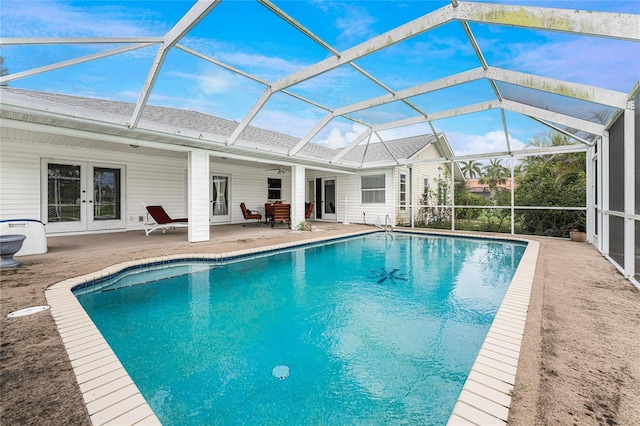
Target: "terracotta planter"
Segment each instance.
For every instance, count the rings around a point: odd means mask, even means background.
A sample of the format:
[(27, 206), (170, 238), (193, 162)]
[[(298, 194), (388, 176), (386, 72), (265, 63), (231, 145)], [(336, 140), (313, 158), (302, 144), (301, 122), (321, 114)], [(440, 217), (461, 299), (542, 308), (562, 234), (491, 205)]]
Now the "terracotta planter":
[(586, 232), (582, 232), (574, 229), (570, 231), (570, 238), (572, 241), (579, 242), (586, 242), (587, 238), (587, 236)]

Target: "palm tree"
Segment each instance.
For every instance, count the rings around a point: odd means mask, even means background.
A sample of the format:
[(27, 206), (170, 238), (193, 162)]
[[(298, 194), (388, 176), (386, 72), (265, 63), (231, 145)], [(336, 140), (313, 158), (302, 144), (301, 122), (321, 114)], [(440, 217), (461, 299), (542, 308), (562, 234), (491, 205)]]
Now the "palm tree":
[(466, 162), (462, 161), (460, 162), (461, 166), (461, 170), (467, 179), (473, 179), (480, 176), (482, 172), (481, 167), (479, 162), (475, 160), (471, 160)]
[(491, 159), (489, 164), (484, 167), (484, 175), (478, 181), (482, 184), (488, 184), (492, 191), (500, 184), (505, 184), (509, 174), (509, 170), (501, 164), (501, 159)]
[[(536, 170), (536, 167), (548, 167), (556, 178), (556, 181), (561, 184), (578, 176), (585, 174), (585, 156), (578, 154), (546, 154), (527, 157), (520, 162), (519, 169), (520, 174), (525, 174), (530, 170)], [(552, 131), (547, 134), (540, 134), (535, 136), (527, 142), (527, 147), (538, 148), (570, 145), (571, 141), (569, 137), (557, 132)]]

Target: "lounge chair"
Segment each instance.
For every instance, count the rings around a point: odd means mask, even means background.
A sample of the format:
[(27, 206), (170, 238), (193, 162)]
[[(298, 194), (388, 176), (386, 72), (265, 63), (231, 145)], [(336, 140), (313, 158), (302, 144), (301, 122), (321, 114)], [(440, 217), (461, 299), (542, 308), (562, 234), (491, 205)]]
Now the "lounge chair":
[(253, 220), (257, 220), (255, 224), (258, 226), (261, 226), (262, 215), (258, 212), (247, 209), (245, 203), (243, 202), (244, 203), (240, 203), (240, 208), (241, 208), (244, 219), (249, 221)]
[(312, 211), (313, 211), (313, 203), (305, 203), (305, 219), (310, 219)]
[(161, 230), (163, 234), (169, 229), (174, 229), (177, 227), (188, 227), (188, 218), (183, 218), (173, 219), (167, 214), (163, 207), (158, 205), (159, 206), (145, 206), (148, 213), (155, 222), (155, 223), (147, 221), (147, 222), (142, 223), (147, 237), (152, 231)]
[(290, 204), (273, 204), (273, 214), (271, 218), (271, 227), (273, 228), (276, 222), (282, 223), (286, 223), (290, 229), (291, 228), (290, 209)]

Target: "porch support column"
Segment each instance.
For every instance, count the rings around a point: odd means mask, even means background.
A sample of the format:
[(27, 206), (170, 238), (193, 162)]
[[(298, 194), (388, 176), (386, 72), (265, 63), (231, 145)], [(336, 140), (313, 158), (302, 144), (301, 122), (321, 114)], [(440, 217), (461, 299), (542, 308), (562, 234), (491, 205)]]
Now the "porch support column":
[(304, 214), (305, 204), (305, 166), (292, 166), (291, 169), (291, 212), (291, 229), (296, 230), (299, 224), (305, 220)]
[(188, 156), (188, 215), (189, 219), (188, 236), (188, 242), (201, 242), (210, 240), (209, 205), (209, 156), (207, 151), (194, 149), (189, 151)]

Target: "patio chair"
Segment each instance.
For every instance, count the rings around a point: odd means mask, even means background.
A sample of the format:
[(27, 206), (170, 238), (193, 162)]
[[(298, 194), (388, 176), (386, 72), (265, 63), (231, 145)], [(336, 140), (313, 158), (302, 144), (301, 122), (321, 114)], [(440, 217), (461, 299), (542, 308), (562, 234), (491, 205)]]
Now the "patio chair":
[(276, 204), (282, 204), (282, 201), (279, 200), (272, 203), (265, 203), (265, 223), (269, 223), (271, 220), (273, 213), (273, 205)]
[(169, 229), (174, 229), (177, 227), (188, 227), (188, 218), (183, 218), (173, 219), (167, 214), (163, 207), (158, 205), (154, 206), (144, 206), (155, 223), (147, 221), (143, 223), (143, 226), (147, 237), (153, 231), (160, 230), (164, 233)]
[(313, 203), (305, 203), (305, 219), (310, 219), (312, 211), (313, 211)]
[(282, 223), (286, 223), (290, 229), (291, 228), (290, 209), (290, 204), (273, 204), (273, 213), (271, 219), (271, 227), (273, 228), (276, 222)]
[(256, 226), (261, 226), (261, 223), (262, 217), (261, 213), (247, 209), (245, 203), (243, 202), (244, 203), (240, 203), (240, 208), (241, 208), (244, 219), (249, 221), (253, 220), (257, 221), (255, 223)]

